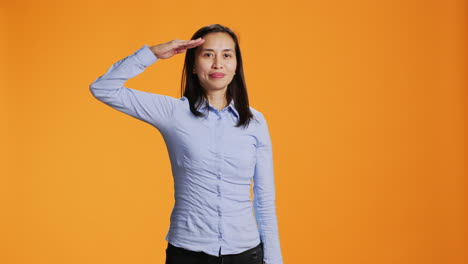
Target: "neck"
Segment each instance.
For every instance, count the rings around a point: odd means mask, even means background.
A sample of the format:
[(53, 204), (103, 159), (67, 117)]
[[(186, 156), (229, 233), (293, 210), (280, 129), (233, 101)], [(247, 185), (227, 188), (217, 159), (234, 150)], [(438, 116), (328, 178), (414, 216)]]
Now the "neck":
[(226, 89), (225, 87), (225, 89), (213, 91), (207, 91), (207, 97), (210, 104), (214, 107), (219, 110), (221, 110), (227, 106), (227, 101), (225, 93)]

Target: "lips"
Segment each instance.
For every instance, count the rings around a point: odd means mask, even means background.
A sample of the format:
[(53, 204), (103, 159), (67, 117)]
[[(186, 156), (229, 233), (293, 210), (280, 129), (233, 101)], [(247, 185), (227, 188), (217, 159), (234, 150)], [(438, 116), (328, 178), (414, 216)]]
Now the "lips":
[(213, 78), (222, 78), (226, 75), (222, 73), (215, 73), (208, 75)]

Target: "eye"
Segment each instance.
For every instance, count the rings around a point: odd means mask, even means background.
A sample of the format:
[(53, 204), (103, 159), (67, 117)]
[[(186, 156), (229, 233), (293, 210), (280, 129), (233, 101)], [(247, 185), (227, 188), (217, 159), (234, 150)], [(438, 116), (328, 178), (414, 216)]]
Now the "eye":
[(211, 55), (213, 54), (210, 53), (205, 53), (204, 56)]
[(232, 55), (230, 54), (224, 54), (228, 56), (226, 57), (232, 57)]

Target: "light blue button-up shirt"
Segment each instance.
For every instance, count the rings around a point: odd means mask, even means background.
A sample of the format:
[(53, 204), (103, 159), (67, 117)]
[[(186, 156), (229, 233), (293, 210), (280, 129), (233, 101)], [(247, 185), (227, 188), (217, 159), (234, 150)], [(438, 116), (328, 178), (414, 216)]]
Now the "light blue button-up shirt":
[[(170, 218), (170, 227), (165, 239), (173, 245), (194, 251), (201, 251), (214, 256), (239, 253), (254, 247), (263, 242), (265, 264), (283, 264), (276, 212), (272, 146), (267, 123), (262, 113), (250, 107), (255, 118), (247, 128), (235, 127), (239, 116), (233, 101), (221, 111), (211, 106), (207, 109), (203, 106), (199, 110), (209, 113), (206, 117), (198, 118), (191, 113), (188, 100), (185, 96), (179, 99), (168, 96), (131, 89), (123, 86), (127, 80), (141, 73), (158, 59), (146, 44), (133, 54), (122, 59), (111, 66), (106, 73), (95, 80), (90, 86), (90, 91), (95, 98), (111, 107), (154, 126), (163, 136), (170, 158), (175, 190), (175, 202)], [(252, 182), (254, 194), (253, 202), (250, 197)]]

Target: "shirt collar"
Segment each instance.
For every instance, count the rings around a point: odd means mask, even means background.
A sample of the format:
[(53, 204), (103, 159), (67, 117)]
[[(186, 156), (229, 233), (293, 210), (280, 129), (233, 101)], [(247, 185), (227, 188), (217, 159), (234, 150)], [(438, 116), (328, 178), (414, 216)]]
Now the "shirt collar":
[[(237, 118), (239, 118), (239, 114), (235, 107), (235, 103), (233, 98), (228, 106), (229, 110), (230, 108), (233, 113), (234, 113)], [(201, 96), (199, 100), (200, 101), (201, 99), (202, 103), (200, 107), (200, 110), (202, 110), (206, 108), (206, 100), (205, 98)]]

